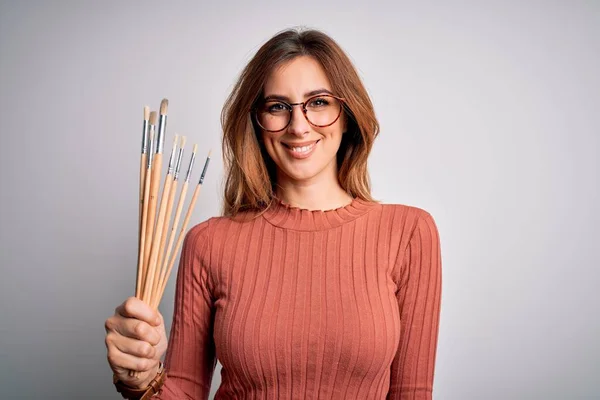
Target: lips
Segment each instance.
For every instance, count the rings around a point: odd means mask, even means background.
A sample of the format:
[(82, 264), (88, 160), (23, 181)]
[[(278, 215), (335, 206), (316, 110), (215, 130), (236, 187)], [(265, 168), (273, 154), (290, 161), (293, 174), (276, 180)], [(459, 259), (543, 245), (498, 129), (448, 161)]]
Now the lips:
[(309, 157), (313, 152), (320, 139), (319, 140), (302, 142), (281, 142), (286, 150), (291, 156), (295, 158), (302, 159)]
[(309, 141), (301, 142), (282, 142), (282, 144), (289, 148), (294, 148), (310, 146), (320, 141), (320, 139), (318, 140)]

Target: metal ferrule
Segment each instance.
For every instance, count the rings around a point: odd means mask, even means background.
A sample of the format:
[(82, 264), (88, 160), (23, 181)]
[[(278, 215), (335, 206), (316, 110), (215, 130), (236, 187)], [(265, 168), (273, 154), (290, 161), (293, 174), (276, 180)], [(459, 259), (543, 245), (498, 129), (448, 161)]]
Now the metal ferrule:
[(200, 186), (203, 183), (204, 179), (207, 169), (210, 160), (210, 156), (209, 158), (208, 156), (205, 162), (204, 166), (199, 182)]
[(167, 115), (163, 115), (161, 114), (159, 118), (158, 131), (157, 140), (156, 153), (163, 153), (164, 143), (164, 135), (165, 137), (167, 119)]
[(149, 121), (144, 119), (143, 123), (142, 140), (142, 146), (141, 150), (142, 154), (146, 154), (148, 151), (148, 135)]
[(176, 144), (175, 142), (170, 156), (168, 168), (168, 173), (169, 175), (173, 173), (175, 165), (175, 158), (177, 153)]
[(153, 152), (155, 142), (150, 136), (154, 137), (154, 132), (155, 128), (154, 125), (150, 125), (149, 132), (150, 132), (149, 137), (149, 142), (148, 155), (147, 160), (148, 158), (148, 165), (147, 163), (148, 168), (150, 168), (152, 164), (153, 159), (154, 151)]
[(175, 170), (174, 179), (174, 180), (178, 180), (179, 174), (180, 173), (181, 161), (183, 157), (183, 148), (180, 148), (178, 153)]
[(185, 182), (189, 182), (190, 180), (192, 170), (195, 160), (196, 154), (197, 153), (193, 152), (192, 153), (189, 166), (187, 172)]

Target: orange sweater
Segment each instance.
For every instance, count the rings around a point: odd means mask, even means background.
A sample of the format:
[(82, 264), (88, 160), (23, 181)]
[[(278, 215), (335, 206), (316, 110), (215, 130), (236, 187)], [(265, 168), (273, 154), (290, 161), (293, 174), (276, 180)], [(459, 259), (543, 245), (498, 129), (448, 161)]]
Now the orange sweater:
[(250, 212), (243, 213), (241, 220), (222, 217), (212, 218), (192, 228), (185, 238), (177, 279), (174, 314), (166, 360), (168, 378), (158, 399), (208, 399), (217, 356), (222, 365), (221, 384), (214, 399), (431, 399), (438, 332), (441, 295), (441, 258), (438, 232), (432, 216), (422, 209), (404, 205), (386, 205), (355, 199), (349, 205), (330, 211), (311, 211), (278, 203), (254, 220)]

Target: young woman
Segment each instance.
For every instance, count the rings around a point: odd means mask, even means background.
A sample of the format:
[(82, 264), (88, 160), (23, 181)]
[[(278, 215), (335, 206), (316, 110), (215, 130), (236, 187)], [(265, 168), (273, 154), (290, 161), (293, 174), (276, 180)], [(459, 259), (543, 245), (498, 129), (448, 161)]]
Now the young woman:
[[(168, 345), (162, 317), (138, 299), (128, 298), (106, 322), (108, 356), (118, 390), (128, 398), (185, 399), (208, 399), (217, 356), (223, 367), (216, 399), (431, 399), (441, 298), (441, 258), (438, 232), (432, 216), (423, 209), (406, 205), (380, 204), (372, 200), (366, 162), (379, 128), (370, 99), (348, 57), (334, 41), (322, 32), (287, 30), (266, 42), (244, 69), (223, 109), (223, 151), (227, 168), (223, 216), (206, 220), (190, 230), (184, 243), (177, 279), (174, 316)], [(158, 362), (166, 351), (165, 368)], [(141, 371), (132, 378), (128, 370)]]

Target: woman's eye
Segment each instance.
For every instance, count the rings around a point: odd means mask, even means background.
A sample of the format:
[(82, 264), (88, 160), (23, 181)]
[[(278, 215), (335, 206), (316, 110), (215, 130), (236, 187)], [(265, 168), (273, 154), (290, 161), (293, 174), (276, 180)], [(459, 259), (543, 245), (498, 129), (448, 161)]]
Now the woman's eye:
[(323, 107), (329, 105), (329, 102), (324, 98), (316, 98), (312, 100), (311, 99), (309, 106), (310, 107), (316, 107), (314, 108)]
[(286, 111), (287, 109), (286, 105), (282, 103), (270, 103), (272, 104), (268, 104), (267, 107), (268, 112), (275, 113)]

